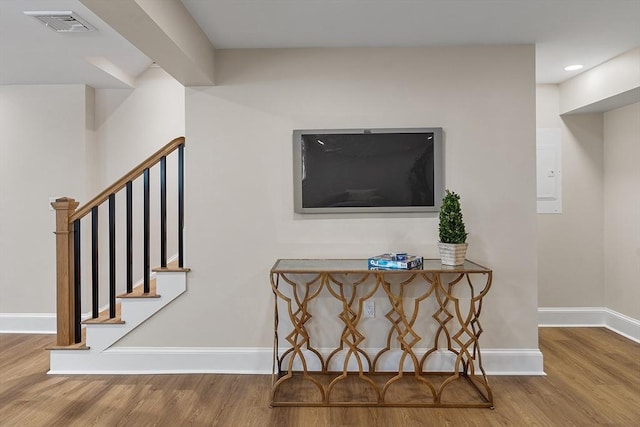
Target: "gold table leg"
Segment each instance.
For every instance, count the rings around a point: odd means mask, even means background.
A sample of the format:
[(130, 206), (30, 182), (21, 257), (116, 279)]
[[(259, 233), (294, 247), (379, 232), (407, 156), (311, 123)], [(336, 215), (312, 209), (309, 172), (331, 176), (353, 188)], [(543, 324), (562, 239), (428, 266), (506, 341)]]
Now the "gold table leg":
[[(483, 298), (491, 287), (491, 271), (480, 273), (460, 273), (452, 280), (443, 285), (441, 273), (415, 273), (403, 282), (392, 284), (386, 280), (384, 272), (366, 272), (354, 283), (344, 283), (331, 273), (318, 273), (305, 283), (297, 283), (282, 273), (272, 273), (271, 284), (276, 302), (274, 313), (274, 357), (271, 398), (271, 406), (358, 406), (431, 407), (493, 407), (493, 396), (482, 363), (479, 338), (483, 331), (479, 320)], [(340, 319), (344, 324), (338, 345), (326, 359), (312, 346), (306, 324), (311, 318), (308, 305), (324, 289), (342, 305)], [(385, 347), (376, 354), (372, 362), (366, 351), (360, 346), (366, 338), (358, 328), (363, 315), (363, 304), (382, 287), (392, 308), (385, 317), (391, 322)], [(320, 391), (320, 401), (276, 401), (276, 394), (281, 385), (292, 378), (296, 360), (302, 365), (302, 378), (312, 383)], [(407, 403), (388, 401), (387, 395), (391, 386), (405, 376), (405, 363), (408, 359), (413, 365), (412, 378), (429, 388), (424, 401)], [(376, 402), (332, 401), (331, 396), (335, 386), (350, 375), (356, 375), (376, 392)], [(414, 348), (423, 339), (416, 331), (420, 306), (424, 301), (435, 295), (437, 310), (432, 316), (437, 326), (432, 345), (420, 359)], [(483, 402), (442, 402), (444, 391), (456, 380), (467, 380), (482, 397)], [(325, 385), (312, 375), (308, 368), (305, 351), (316, 356), (321, 366), (319, 374), (330, 375), (329, 364), (334, 356), (346, 349), (342, 370)], [(378, 364), (382, 355), (394, 348), (394, 343), (400, 347), (401, 355), (396, 374), (382, 385), (372, 379), (378, 373)], [(293, 329), (286, 337), (289, 347), (282, 355), (278, 355), (278, 300), (284, 302)], [(439, 344), (444, 340), (446, 352), (455, 356), (453, 372), (430, 372), (426, 370), (427, 361), (443, 347)], [(417, 281), (426, 284), (426, 291), (412, 299), (413, 308), (410, 317), (405, 309), (406, 287), (415, 286)], [(468, 309), (453, 292), (465, 282), (468, 286), (470, 295)], [(363, 285), (372, 275), (376, 282), (370, 291), (358, 296), (358, 286)], [(483, 276), (486, 280), (481, 291), (476, 294), (472, 280), (474, 274)], [(428, 379), (430, 374), (450, 375), (438, 386)], [(358, 371), (349, 371), (350, 360), (355, 360)], [(288, 285), (290, 292), (281, 291), (283, 284)]]
[[(469, 404), (465, 406), (493, 407), (493, 396), (482, 363), (479, 342), (479, 337), (483, 331), (479, 320), (482, 304), (482, 300), (490, 288), (492, 276), (490, 272), (479, 274), (486, 275), (486, 281), (482, 290), (476, 296), (470, 273), (462, 273), (447, 284), (446, 289), (442, 282), (441, 274), (434, 274), (433, 279), (436, 289), (436, 299), (438, 303), (438, 309), (432, 316), (438, 324), (438, 328), (435, 334), (433, 347), (425, 353), (420, 363), (420, 368), (424, 373), (427, 359), (439, 349), (440, 338), (444, 337), (448, 351), (456, 356), (452, 374), (440, 386), (438, 390), (435, 403), (442, 404), (442, 397), (446, 387), (462, 375), (466, 378), (481, 395), (484, 402), (477, 404)], [(464, 279), (469, 287), (470, 294), (468, 310), (464, 315), (459, 298), (454, 295), (454, 287)], [(476, 375), (476, 362), (482, 375)], [(449, 307), (453, 305), (453, 311)]]
[[(340, 318), (345, 325), (337, 348), (327, 357), (326, 373), (330, 359), (343, 350), (345, 345), (348, 349), (343, 364), (342, 372), (330, 382), (326, 389), (325, 404), (331, 405), (331, 393), (337, 384), (349, 376), (348, 364), (352, 357), (356, 360), (358, 368), (357, 374), (360, 379), (368, 383), (376, 393), (378, 403), (383, 402), (378, 385), (366, 374), (372, 370), (372, 363), (366, 352), (359, 347), (366, 337), (357, 329), (363, 312), (363, 303), (374, 295), (378, 288), (378, 283), (366, 294), (358, 298), (357, 294), (358, 286), (365, 282), (371, 275), (367, 274), (349, 286), (353, 287), (351, 296), (348, 300), (345, 294), (345, 285), (329, 273), (326, 277), (325, 286), (334, 298), (341, 302), (342, 308)], [(363, 358), (367, 365), (367, 370), (363, 367)]]
[(432, 399), (435, 395), (435, 389), (432, 383), (420, 373), (420, 363), (413, 349), (422, 338), (415, 332), (414, 326), (418, 316), (420, 303), (433, 293), (434, 289), (430, 281), (426, 280), (427, 288), (424, 293), (413, 300), (413, 308), (411, 317), (407, 319), (407, 313), (404, 307), (405, 291), (408, 286), (414, 286), (414, 280), (419, 277), (424, 279), (424, 275), (412, 274), (408, 279), (398, 284), (398, 292), (394, 293), (392, 284), (386, 280), (384, 275), (379, 276), (379, 280), (390, 302), (391, 310), (384, 315), (392, 325), (387, 336), (386, 347), (377, 354), (374, 360), (375, 368), (381, 356), (392, 349), (392, 340), (394, 335), (402, 351), (398, 366), (397, 374), (385, 383), (382, 390), (382, 400), (387, 405), (387, 396), (390, 386), (404, 377), (404, 365), (408, 356), (414, 366), (412, 374), (414, 379), (427, 387)]
[[(308, 311), (308, 303), (318, 295), (324, 286), (321, 273), (305, 284), (302, 298), (298, 293), (298, 285), (284, 274), (271, 274), (271, 284), (275, 297), (276, 315), (273, 326), (277, 327), (279, 322), (277, 316), (277, 299), (279, 298), (287, 304), (287, 312), (292, 323), (293, 329), (286, 337), (291, 347), (280, 356), (278, 354), (277, 329), (276, 330), (274, 348), (274, 371), (272, 375), (272, 386), (271, 399), (272, 405), (276, 404), (275, 400), (276, 392), (281, 385), (293, 377), (293, 366), (297, 358), (302, 365), (302, 378), (311, 382), (320, 390), (323, 402), (325, 398), (325, 392), (321, 383), (308, 373), (307, 362), (303, 350), (304, 346), (319, 358), (320, 363), (324, 365), (324, 361), (320, 353), (311, 346), (309, 335), (305, 325), (312, 316)], [(288, 297), (280, 289), (280, 279), (290, 286), (293, 298)], [(282, 365), (288, 356), (287, 372), (282, 376), (283, 370)], [(277, 381), (275, 374), (275, 367), (277, 363)], [(318, 287), (313, 290), (314, 285)]]

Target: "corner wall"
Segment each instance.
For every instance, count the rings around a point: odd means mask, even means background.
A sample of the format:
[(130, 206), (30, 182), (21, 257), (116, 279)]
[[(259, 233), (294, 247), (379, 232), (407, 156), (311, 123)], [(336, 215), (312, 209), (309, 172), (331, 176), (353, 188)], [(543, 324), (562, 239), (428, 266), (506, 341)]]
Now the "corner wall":
[(559, 90), (557, 85), (538, 85), (536, 90), (537, 128), (560, 128), (562, 137), (562, 157), (563, 209), (561, 214), (537, 214), (538, 234), (538, 291), (540, 307), (602, 307), (604, 303), (603, 270), (603, 205), (604, 201), (603, 176), (603, 117), (600, 113), (565, 116), (561, 117), (559, 113)]
[(185, 128), (185, 108), (184, 87), (159, 67), (151, 67), (137, 77), (135, 89), (97, 89), (95, 97), (95, 128), (101, 162), (100, 187), (104, 188), (118, 179), (160, 148), (178, 136), (184, 136)]
[(610, 309), (640, 321), (640, 244), (640, 102), (604, 113), (604, 136), (605, 140), (604, 161), (605, 166), (604, 173), (604, 265), (605, 305)]
[[(637, 164), (640, 135), (640, 48), (635, 48), (623, 54), (556, 86), (543, 85), (538, 87), (538, 126), (560, 126), (564, 128), (563, 152), (565, 197), (573, 197), (575, 206), (581, 206), (582, 213), (571, 215), (566, 211), (561, 215), (539, 215), (539, 270), (540, 326), (604, 326), (632, 339), (640, 342), (640, 295), (637, 284), (640, 276), (640, 233), (638, 223), (640, 216), (639, 188), (640, 180)], [(580, 185), (572, 186), (566, 182), (572, 181)], [(581, 257), (577, 262), (572, 261), (575, 256)], [(580, 233), (571, 233), (578, 228)], [(569, 151), (574, 146), (579, 149)]]

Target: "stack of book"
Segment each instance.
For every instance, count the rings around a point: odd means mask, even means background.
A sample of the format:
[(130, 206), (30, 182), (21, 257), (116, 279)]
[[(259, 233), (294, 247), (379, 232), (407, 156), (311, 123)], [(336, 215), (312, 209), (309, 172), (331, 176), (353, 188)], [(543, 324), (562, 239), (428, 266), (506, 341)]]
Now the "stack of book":
[(408, 255), (405, 253), (388, 253), (368, 258), (368, 270), (410, 270), (421, 269), (423, 264), (423, 258), (420, 256)]

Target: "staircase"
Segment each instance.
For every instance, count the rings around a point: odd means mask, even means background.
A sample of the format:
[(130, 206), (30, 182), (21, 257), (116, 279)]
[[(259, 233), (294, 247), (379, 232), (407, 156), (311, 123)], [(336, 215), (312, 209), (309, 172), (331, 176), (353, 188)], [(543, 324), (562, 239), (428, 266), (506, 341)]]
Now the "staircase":
[[(120, 365), (117, 349), (110, 347), (186, 291), (186, 276), (190, 269), (183, 267), (184, 181), (184, 137), (173, 140), (78, 210), (76, 201), (69, 198), (59, 198), (52, 205), (56, 211), (57, 307), (57, 330), (56, 345), (50, 348), (50, 374), (92, 373), (116, 373)], [(177, 227), (176, 245), (179, 252), (171, 263), (167, 259), (167, 156), (177, 151), (177, 202), (175, 208)], [(150, 269), (151, 236), (150, 203), (150, 170), (155, 167), (159, 170), (159, 190), (160, 206), (158, 231), (160, 250), (160, 267)], [(126, 223), (126, 242), (119, 247), (126, 252), (126, 262), (118, 264), (116, 254), (116, 194), (122, 191), (126, 194), (126, 217), (117, 219)], [(108, 204), (108, 235), (109, 249), (107, 267), (98, 254), (100, 231), (98, 209), (104, 203)], [(133, 230), (133, 181), (141, 177), (143, 181), (143, 230)], [(133, 240), (137, 233), (142, 240), (142, 277), (135, 286), (133, 281), (134, 265), (141, 258), (133, 256)], [(91, 252), (90, 283), (82, 283), (83, 247), (89, 247)], [(81, 234), (81, 220), (90, 213), (91, 218), (90, 239), (83, 240)], [(100, 271), (108, 270), (108, 299), (100, 291)], [(85, 292), (91, 296), (91, 314), (82, 317), (82, 296)], [(118, 294), (117, 279), (125, 269), (126, 275), (125, 291)], [(105, 298), (109, 301), (100, 312), (99, 306)], [(137, 369), (133, 366), (128, 366), (128, 371)]]
[[(144, 294), (141, 284), (132, 293), (119, 296), (120, 301), (116, 312), (120, 315), (113, 319), (108, 318), (108, 311), (101, 313), (98, 319), (91, 319), (84, 321), (83, 339), (80, 343), (67, 346), (50, 348), (50, 374), (118, 373), (122, 364), (119, 359), (117, 351), (110, 351), (111, 346), (180, 295), (186, 291), (186, 274), (189, 269), (179, 269), (155, 271), (155, 277), (152, 282), (157, 292), (150, 294)], [(147, 365), (140, 363), (139, 371), (143, 371)], [(128, 369), (134, 368), (129, 361)]]

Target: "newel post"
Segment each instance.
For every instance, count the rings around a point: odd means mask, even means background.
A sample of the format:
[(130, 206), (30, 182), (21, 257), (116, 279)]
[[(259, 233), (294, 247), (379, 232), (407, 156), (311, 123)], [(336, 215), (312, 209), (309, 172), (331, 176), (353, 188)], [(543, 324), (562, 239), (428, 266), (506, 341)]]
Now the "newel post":
[(56, 296), (57, 346), (66, 346), (74, 344), (74, 270), (73, 266), (74, 260), (74, 232), (68, 220), (78, 206), (78, 202), (71, 198), (62, 197), (51, 203), (56, 212), (56, 261)]

